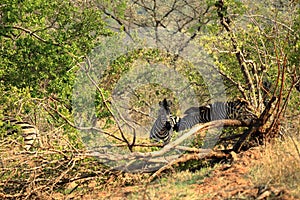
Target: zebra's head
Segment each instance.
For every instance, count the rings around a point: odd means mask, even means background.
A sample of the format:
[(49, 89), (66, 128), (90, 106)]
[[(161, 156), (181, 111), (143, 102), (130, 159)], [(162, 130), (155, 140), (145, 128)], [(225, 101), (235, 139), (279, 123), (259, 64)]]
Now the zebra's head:
[(167, 121), (169, 122), (173, 121), (170, 119), (172, 115), (171, 112), (170, 108), (172, 104), (172, 101), (171, 100), (163, 99), (164, 100), (159, 102), (160, 110), (164, 113), (160, 113), (166, 116), (167, 117)]
[(159, 106), (170, 112), (170, 108), (172, 104), (172, 101), (170, 100), (162, 99), (164, 100), (159, 102)]

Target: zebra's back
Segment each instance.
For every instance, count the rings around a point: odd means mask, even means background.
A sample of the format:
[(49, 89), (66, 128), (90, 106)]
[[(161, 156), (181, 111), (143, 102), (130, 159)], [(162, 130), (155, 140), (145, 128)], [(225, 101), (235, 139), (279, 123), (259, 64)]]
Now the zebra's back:
[(195, 125), (200, 123), (204, 123), (216, 120), (229, 119), (239, 119), (244, 117), (248, 118), (253, 116), (248, 114), (246, 111), (246, 103), (242, 101), (238, 100), (234, 101), (224, 102), (216, 102), (206, 105), (208, 106), (192, 107), (188, 109), (184, 112), (185, 115), (181, 118), (179, 118), (174, 127), (174, 130), (178, 132), (178, 131), (182, 131), (188, 129), (189, 129)]
[(38, 136), (39, 132), (39, 131), (36, 126), (33, 125), (27, 122), (17, 120), (17, 119), (11, 117), (7, 117), (2, 120), (3, 121), (5, 125), (7, 130), (6, 131), (8, 135), (12, 135), (11, 134), (20, 132), (21, 133), (23, 138), (24, 138), (24, 149), (29, 150), (33, 145), (33, 144)]

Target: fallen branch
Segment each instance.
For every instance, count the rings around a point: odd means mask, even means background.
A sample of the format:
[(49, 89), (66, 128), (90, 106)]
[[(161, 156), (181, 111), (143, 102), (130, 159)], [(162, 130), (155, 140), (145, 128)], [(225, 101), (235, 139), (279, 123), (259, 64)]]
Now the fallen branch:
[[(227, 126), (247, 126), (250, 124), (237, 120), (219, 120), (201, 124), (195, 125), (192, 129), (164, 147), (158, 151), (144, 153), (138, 152), (134, 152), (127, 154), (121, 154), (108, 152), (104, 153), (96, 151), (92, 151), (84, 155), (92, 156), (97, 158), (101, 160), (105, 163), (114, 163), (121, 162), (123, 165), (117, 165), (112, 169), (118, 169), (118, 170), (122, 169), (126, 171), (129, 169), (133, 169), (132, 167), (137, 163), (145, 163), (145, 165), (151, 165), (154, 163), (163, 165), (163, 166), (179, 158), (183, 154), (181, 153), (172, 154), (166, 157), (165, 155), (173, 150), (177, 150), (181, 148), (182, 150), (182, 146), (178, 146), (193, 135), (197, 134), (205, 130), (212, 128)], [(207, 149), (198, 149), (197, 153), (203, 156), (207, 155), (210, 151)], [(156, 164), (154, 168), (158, 168)], [(147, 171), (149, 171), (149, 168), (145, 169)]]

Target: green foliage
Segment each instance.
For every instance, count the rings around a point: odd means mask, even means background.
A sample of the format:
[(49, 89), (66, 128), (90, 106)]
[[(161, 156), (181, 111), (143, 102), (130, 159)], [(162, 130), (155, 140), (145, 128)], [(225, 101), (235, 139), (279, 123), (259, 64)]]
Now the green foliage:
[[(68, 119), (72, 119), (71, 99), (72, 101), (72, 91), (78, 64), (99, 42), (99, 38), (110, 34), (111, 32), (106, 28), (102, 18), (102, 12), (92, 3), (63, 0), (46, 1), (40, 0), (37, 1), (29, 0), (20, 1), (16, 0), (9, 1), (3, 0), (0, 5), (1, 20), (0, 37), (0, 90), (1, 94), (0, 99), (1, 104), (0, 108), (1, 114), (13, 116), (20, 116), (42, 127), (42, 131), (47, 131), (55, 126), (59, 127), (66, 122), (61, 118), (61, 115)], [(64, 124), (65, 133), (69, 136), (70, 142), (79, 148), (77, 131)]]
[(28, 87), (19, 89), (14, 86), (4, 87), (2, 84), (2, 88), (0, 90), (3, 95), (1, 96), (0, 101), (1, 106), (0, 107), (0, 113), (3, 114), (10, 113), (10, 115), (15, 115), (20, 112), (25, 114), (26, 115), (34, 114), (34, 110), (36, 107), (36, 101), (32, 98), (31, 93), (32, 89)]
[[(215, 60), (215, 64), (225, 75), (241, 85), (245, 89), (247, 94), (252, 101), (256, 101), (254, 95), (249, 91), (249, 87), (241, 61), (249, 71), (250, 77), (254, 83), (256, 95), (259, 95), (263, 81), (269, 81), (272, 85), (271, 90), (275, 89), (275, 84), (278, 73), (280, 73), (279, 65), (286, 65), (291, 71), (296, 66), (295, 61), (299, 59), (299, 53), (297, 45), (299, 42), (299, 32), (297, 28), (299, 19), (299, 9), (291, 4), (283, 3), (279, 9), (277, 2), (269, 1), (256, 3), (235, 1), (226, 1), (219, 15), (230, 18), (228, 22), (230, 30), (225, 31), (220, 23), (210, 22), (205, 29), (207, 34), (201, 37), (200, 42), (212, 56)], [(225, 79), (225, 83), (231, 88), (228, 91), (230, 96), (240, 96), (238, 89), (232, 85), (232, 82)], [(286, 88), (290, 87), (291, 79), (290, 72), (286, 74)], [(285, 55), (289, 62), (284, 63)], [(241, 60), (237, 59), (237, 56), (240, 56)]]
[(21, 2), (16, 0), (10, 1), (5, 0), (0, 7), (2, 25), (0, 33), (0, 42), (2, 45), (0, 52), (0, 72), (3, 82), (6, 86), (11, 85), (21, 88), (31, 87), (33, 96), (43, 96), (47, 93), (57, 92), (69, 90), (68, 85), (72, 84), (73, 76), (71, 72), (73, 67), (81, 60), (80, 58), (88, 53), (93, 48), (97, 41), (97, 37), (108, 34), (101, 19), (101, 13), (93, 5), (73, 2), (65, 0), (63, 1), (53, 1), (49, 2), (40, 0), (38, 1), (26, 0)]

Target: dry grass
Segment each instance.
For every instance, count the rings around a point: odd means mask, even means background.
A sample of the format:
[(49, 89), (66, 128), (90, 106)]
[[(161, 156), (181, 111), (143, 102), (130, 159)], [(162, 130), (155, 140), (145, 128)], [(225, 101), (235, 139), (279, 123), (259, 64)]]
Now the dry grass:
[(195, 192), (196, 185), (201, 184), (206, 176), (210, 176), (210, 173), (215, 169), (210, 167), (206, 167), (208, 168), (203, 168), (193, 173), (189, 171), (185, 171), (173, 172), (165, 177), (161, 177), (152, 183), (146, 186), (143, 190), (136, 193), (135, 192), (127, 196), (127, 199), (162, 199), (171, 200), (184, 199), (191, 200), (200, 198), (198, 193)]
[(262, 185), (280, 187), (284, 188), (290, 191), (294, 195), (300, 197), (300, 156), (299, 152), (300, 144), (300, 140), (299, 136), (294, 136), (292, 137), (288, 137), (283, 140), (277, 140), (271, 144), (267, 144), (262, 154), (262, 158), (257, 162), (255, 164), (251, 172), (251, 178), (255, 185)]
[[(199, 195), (195, 191), (196, 186), (202, 183), (205, 177), (209, 176), (213, 169), (209, 167), (208, 168), (204, 168), (194, 173), (187, 171), (182, 171), (174, 172), (174, 171), (167, 175), (165, 174), (164, 176), (157, 179), (153, 182), (149, 184), (145, 184), (145, 178), (134, 182), (136, 183), (127, 186), (123, 185), (124, 186), (119, 185), (113, 187), (109, 186), (105, 188), (101, 186), (93, 188), (89, 194), (84, 195), (79, 199), (113, 199), (143, 200), (145, 199), (154, 200), (158, 200), (162, 199), (167, 200), (186, 199), (188, 200), (203, 199), (202, 196), (200, 199)], [(118, 177), (118, 181), (119, 181), (125, 177)], [(206, 195), (204, 199), (207, 199)], [(139, 176), (137, 175), (131, 175), (134, 176)]]
[[(40, 140), (36, 142), (34, 151), (30, 152), (21, 151), (22, 143), (18, 137), (0, 137), (0, 198), (23, 199), (66, 199), (70, 198), (79, 199), (190, 199), (222, 199), (234, 197), (257, 197), (257, 186), (265, 185), (289, 190), (296, 196), (300, 196), (300, 157), (298, 149), (300, 148), (300, 137), (287, 138), (283, 141), (279, 140), (265, 146), (261, 154), (260, 147), (257, 156), (253, 155), (256, 151), (249, 151), (237, 156), (240, 160), (224, 165), (218, 164), (213, 167), (202, 167), (194, 172), (178, 170), (183, 168), (177, 167), (168, 173), (164, 173), (148, 185), (145, 183), (151, 174), (129, 174), (110, 171), (96, 159), (79, 155), (85, 152), (75, 131), (58, 128), (46, 132), (42, 132)], [(251, 167), (251, 176), (247, 175)]]

